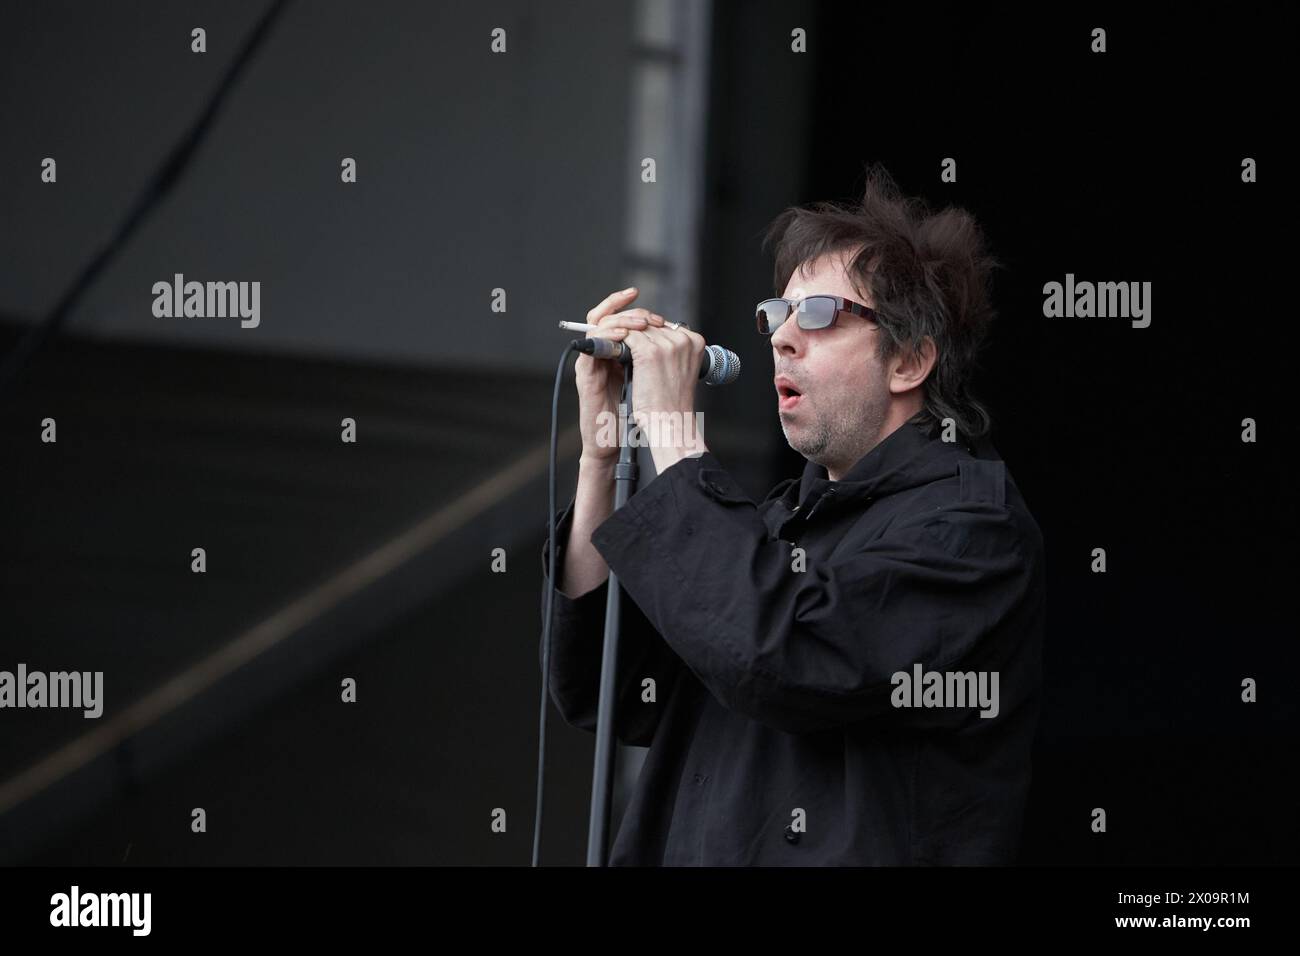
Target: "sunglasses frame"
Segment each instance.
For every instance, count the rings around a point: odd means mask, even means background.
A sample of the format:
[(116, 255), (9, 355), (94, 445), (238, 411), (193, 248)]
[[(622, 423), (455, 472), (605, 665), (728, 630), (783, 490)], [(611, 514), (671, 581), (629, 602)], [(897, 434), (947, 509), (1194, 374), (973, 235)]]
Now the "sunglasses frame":
[[(775, 297), (763, 300), (756, 305), (756, 322), (760, 335), (771, 335), (794, 314), (800, 328), (806, 331), (815, 331), (832, 327), (837, 323), (839, 314), (845, 312), (861, 316), (871, 321), (877, 321), (876, 312), (871, 308), (843, 297), (826, 294), (813, 294), (794, 301), (780, 297)], [(798, 316), (807, 313), (798, 307), (810, 299), (831, 299), (836, 307), (827, 325), (808, 328), (799, 321)], [(784, 318), (769, 331), (763, 331), (761, 316), (764, 305), (778, 301), (786, 303), (788, 310)]]

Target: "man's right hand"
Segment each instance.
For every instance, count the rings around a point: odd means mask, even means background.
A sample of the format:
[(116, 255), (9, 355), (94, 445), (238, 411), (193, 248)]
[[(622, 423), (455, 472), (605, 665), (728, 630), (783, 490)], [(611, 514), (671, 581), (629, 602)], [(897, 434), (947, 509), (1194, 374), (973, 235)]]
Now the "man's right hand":
[[(617, 423), (619, 402), (624, 381), (624, 371), (621, 362), (579, 355), (575, 364), (575, 375), (579, 398), (580, 431), (582, 443), (581, 457), (590, 462), (617, 462), (619, 454), (617, 425), (612, 431), (607, 425), (603, 431), (606, 437), (613, 436), (615, 440), (603, 448), (599, 442), (603, 422), (610, 421)], [(629, 329), (643, 330), (651, 325), (663, 327), (665, 319), (645, 309), (621, 310), (635, 299), (638, 292), (633, 288), (613, 293), (588, 312), (586, 322), (600, 327), (587, 333), (588, 338), (598, 337), (623, 342)]]

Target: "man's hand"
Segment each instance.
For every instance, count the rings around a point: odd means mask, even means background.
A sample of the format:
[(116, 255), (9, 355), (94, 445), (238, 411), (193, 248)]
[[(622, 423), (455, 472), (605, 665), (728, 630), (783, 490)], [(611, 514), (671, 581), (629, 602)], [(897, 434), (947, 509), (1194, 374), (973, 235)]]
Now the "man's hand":
[(701, 363), (706, 344), (702, 336), (684, 326), (676, 329), (660, 324), (649, 324), (644, 329), (629, 329), (623, 340), (633, 355), (632, 416), (649, 443), (656, 470), (660, 474), (684, 457), (695, 457), (707, 450), (696, 424), (694, 409)]
[[(579, 420), (582, 443), (581, 458), (591, 463), (617, 463), (619, 453), (617, 429), (601, 425), (617, 422), (619, 401), (624, 380), (623, 366), (618, 361), (598, 359), (580, 354), (575, 362), (575, 377), (579, 398)], [(637, 290), (633, 288), (610, 294), (587, 313), (586, 321), (601, 328), (587, 333), (588, 338), (605, 338), (622, 342), (631, 331), (664, 324), (663, 318), (644, 309), (634, 309), (621, 312), (616, 311), (636, 298)], [(601, 435), (614, 437), (614, 441), (601, 444)]]

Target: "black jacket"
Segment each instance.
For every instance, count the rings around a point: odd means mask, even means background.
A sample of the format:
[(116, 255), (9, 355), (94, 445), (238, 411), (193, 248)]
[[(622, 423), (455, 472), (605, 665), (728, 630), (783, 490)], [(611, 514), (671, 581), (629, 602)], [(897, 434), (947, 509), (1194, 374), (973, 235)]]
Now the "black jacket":
[[(836, 483), (810, 461), (801, 478), (784, 481), (756, 506), (710, 453), (682, 460), (641, 488), (592, 533), (592, 541), (625, 588), (615, 733), (626, 743), (650, 748), (611, 852), (610, 865), (1004, 864), (1015, 860), (1030, 775), (1030, 749), (1038, 716), (1045, 609), (1045, 567), (1041, 532), (990, 442), (973, 449), (939, 441), (909, 422), (891, 433)], [(568, 724), (594, 732), (608, 580), (573, 601), (557, 590), (549, 694)], [(893, 675), (931, 673), (980, 672), (997, 692), (998, 708), (920, 706)], [(572, 517), (572, 500), (557, 523), (557, 561), (561, 569)], [(655, 680), (655, 702), (643, 701), (646, 677)], [(543, 608), (550, 583), (543, 547)]]

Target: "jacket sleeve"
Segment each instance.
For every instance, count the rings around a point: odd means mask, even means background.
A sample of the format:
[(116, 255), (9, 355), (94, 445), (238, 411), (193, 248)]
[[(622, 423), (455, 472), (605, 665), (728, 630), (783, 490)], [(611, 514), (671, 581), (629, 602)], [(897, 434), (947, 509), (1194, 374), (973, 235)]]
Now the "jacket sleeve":
[[(594, 733), (597, 725), (598, 699), (609, 579), (577, 598), (570, 598), (557, 588), (554, 593), (554, 616), (551, 639), (549, 694), (564, 720), (571, 726)], [(614, 722), (615, 735), (622, 743), (638, 746), (649, 746), (682, 664), (626, 593), (620, 605), (620, 644)], [(573, 515), (573, 499), (556, 521), (556, 562), (562, 571)], [(546, 597), (552, 585), (548, 559), (549, 537), (542, 547), (542, 639), (539, 643), (539, 665), (544, 653)], [(643, 701), (643, 682), (647, 678), (655, 679), (656, 693), (654, 702)]]
[(1031, 573), (1012, 514), (1004, 507), (972, 500), (908, 518), (856, 552), (794, 570), (793, 544), (771, 537), (758, 509), (709, 453), (675, 463), (593, 531), (593, 542), (666, 642), (723, 706), (787, 732), (809, 732), (874, 720), (934, 722), (934, 715), (909, 714), (891, 705), (895, 673), (951, 669), (974, 659), (995, 662), (1003, 647), (990, 654), (993, 635), (1010, 633), (1002, 624), (1019, 610), (1031, 588)]

